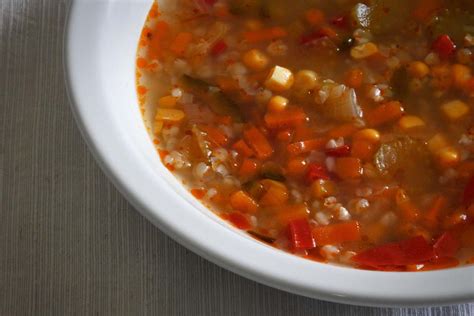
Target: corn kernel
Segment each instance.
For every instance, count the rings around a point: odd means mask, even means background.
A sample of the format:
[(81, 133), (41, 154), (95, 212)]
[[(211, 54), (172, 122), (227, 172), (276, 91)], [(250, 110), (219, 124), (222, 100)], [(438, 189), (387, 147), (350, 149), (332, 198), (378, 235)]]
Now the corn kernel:
[(336, 188), (335, 184), (330, 180), (326, 180), (321, 179), (314, 181), (312, 185), (312, 194), (314, 198), (318, 199), (322, 199), (327, 197), (332, 196), (335, 194)]
[(267, 56), (260, 51), (256, 49), (252, 49), (244, 54), (243, 57), (243, 61), (246, 66), (251, 69), (257, 71), (264, 70), (262, 69), (266, 68), (269, 62)]
[(442, 149), (437, 152), (436, 156), (437, 160), (440, 166), (444, 168), (449, 168), (454, 166), (458, 164), (460, 160), (460, 156), (458, 151), (456, 148), (452, 147), (446, 147)]
[(280, 96), (276, 95), (278, 96), (273, 96), (269, 101), (267, 106), (269, 111), (278, 112), (284, 110), (287, 106), (289, 102), (289, 100), (281, 96)]
[(161, 97), (158, 101), (158, 105), (159, 107), (168, 108), (174, 107), (176, 105), (177, 99), (176, 97), (169, 95), (167, 96)]
[(354, 139), (363, 140), (365, 140), (373, 144), (375, 144), (379, 142), (380, 140), (380, 134), (377, 130), (373, 129), (364, 129), (355, 133), (353, 136)]
[(412, 76), (416, 78), (422, 78), (429, 74), (430, 70), (428, 66), (423, 62), (419, 61), (415, 61), (411, 63), (408, 68), (408, 73)]
[(441, 109), (444, 115), (450, 120), (455, 121), (460, 119), (464, 117), (469, 112), (469, 108), (467, 104), (464, 102), (460, 100), (455, 100), (442, 104)]
[(184, 117), (185, 115), (183, 111), (182, 110), (174, 109), (168, 109), (166, 108), (162, 109), (160, 108), (156, 110), (155, 120), (159, 120), (175, 122), (181, 121)]
[(470, 68), (467, 66), (460, 64), (454, 64), (451, 69), (452, 71), (453, 81), (454, 85), (458, 88), (463, 88), (467, 81), (472, 77)]
[(398, 124), (401, 129), (406, 131), (414, 128), (421, 127), (425, 126), (425, 122), (420, 118), (418, 116), (406, 115), (408, 116), (404, 116), (399, 120)]
[(318, 78), (317, 74), (313, 71), (309, 70), (301, 70), (295, 75), (295, 79), (294, 88), (298, 89), (299, 90), (308, 91), (313, 89), (317, 87), (318, 85)]
[(378, 49), (377, 45), (371, 42), (366, 43), (362, 44), (356, 46), (351, 49), (350, 53), (353, 59), (363, 59), (371, 56), (377, 53)]
[(432, 152), (431, 153), (435, 154), (442, 149), (448, 146), (449, 144), (444, 135), (439, 133), (435, 135), (427, 142), (428, 149)]
[(292, 73), (289, 69), (278, 66), (274, 66), (270, 72), (265, 82), (265, 86), (269, 89), (277, 92), (284, 91), (290, 89), (294, 82), (294, 77)]

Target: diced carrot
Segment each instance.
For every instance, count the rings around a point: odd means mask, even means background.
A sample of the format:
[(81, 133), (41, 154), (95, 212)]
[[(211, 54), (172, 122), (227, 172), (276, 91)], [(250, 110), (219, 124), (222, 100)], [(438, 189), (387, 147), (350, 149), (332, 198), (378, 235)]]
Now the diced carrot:
[(316, 9), (309, 9), (309, 10), (305, 12), (305, 18), (308, 23), (313, 26), (321, 25), (325, 20), (325, 16), (323, 12), (323, 11)]
[(306, 170), (307, 166), (306, 158), (302, 157), (295, 157), (289, 159), (287, 164), (287, 168), (286, 169), (288, 174), (294, 176), (300, 176), (304, 174)]
[(265, 115), (264, 119), (267, 127), (271, 129), (286, 128), (291, 127), (295, 127), (304, 123), (307, 119), (307, 117), (303, 110), (299, 109), (293, 109), (285, 110), (277, 112), (269, 112)]
[(287, 202), (289, 197), (288, 190), (284, 184), (280, 182), (275, 181), (266, 179), (266, 180), (261, 181), (266, 191), (260, 199), (259, 203), (263, 206), (279, 206), (283, 205)]
[(244, 32), (243, 35), (244, 39), (249, 42), (252, 43), (275, 40), (276, 39), (286, 37), (288, 33), (287, 32), (284, 28), (280, 27), (272, 27), (270, 28), (263, 29), (257, 30)]
[(279, 131), (276, 136), (276, 139), (281, 142), (289, 142), (291, 139), (293, 134), (291, 130), (281, 130), (283, 131)]
[(240, 177), (246, 178), (250, 178), (254, 177), (257, 173), (258, 169), (258, 163), (254, 159), (246, 158), (245, 158), (242, 163), (240, 167), (239, 172)]
[(358, 221), (348, 221), (346, 222), (338, 223), (325, 226), (318, 226), (313, 229), (313, 235), (315, 238), (318, 246), (331, 244), (330, 245), (340, 244), (344, 242), (360, 240), (361, 236), (360, 231), (360, 226)]
[(140, 86), (142, 85), (138, 86), (137, 87), (137, 92), (139, 95), (143, 95), (147, 93), (148, 91), (148, 89), (144, 86)]
[(241, 139), (242, 140), (240, 140), (233, 144), (232, 148), (238, 152), (240, 154), (245, 157), (250, 157), (254, 155), (254, 154), (253, 150), (249, 147), (245, 141)]
[(170, 47), (170, 48), (176, 55), (181, 56), (182, 56), (191, 42), (193, 37), (192, 33), (186, 32), (180, 32), (172, 43)]
[(248, 194), (243, 191), (237, 191), (230, 196), (230, 204), (234, 210), (240, 211), (246, 213), (254, 213), (258, 210), (258, 205)]
[(366, 118), (369, 125), (372, 126), (377, 126), (397, 120), (404, 114), (404, 110), (400, 102), (396, 101), (390, 101), (381, 105), (367, 114)]
[(146, 68), (148, 64), (147, 60), (144, 58), (140, 58), (142, 57), (138, 58), (137, 57), (136, 64), (138, 68)]
[(459, 265), (459, 260), (455, 258), (447, 257), (443, 257), (445, 258), (441, 258), (435, 259), (429, 262), (424, 264), (422, 268), (417, 271), (429, 271), (434, 270), (445, 269), (455, 267)]
[(425, 222), (428, 227), (433, 228), (437, 227), (439, 224), (439, 220), (441, 212), (443, 211), (447, 204), (447, 199), (443, 195), (439, 195), (434, 198), (432, 203), (429, 209), (426, 211), (425, 216)]
[(364, 75), (363, 71), (359, 68), (353, 68), (346, 72), (344, 81), (346, 85), (352, 88), (356, 89), (361, 87), (363, 82), (364, 76)]
[(193, 196), (197, 199), (201, 199), (205, 196), (206, 192), (206, 190), (202, 189), (194, 188), (196, 189), (191, 189), (191, 192)]
[(158, 152), (161, 160), (163, 160), (169, 153), (169, 151), (160, 149), (158, 149)]
[(359, 158), (364, 161), (367, 161), (372, 159), (375, 150), (372, 143), (366, 140), (362, 139), (355, 139), (352, 144), (351, 151), (351, 155), (354, 157)]
[(305, 124), (300, 124), (295, 127), (293, 135), (293, 142), (301, 141), (306, 140), (313, 138), (314, 134), (313, 130), (307, 126), (303, 125)]
[(360, 159), (352, 157), (342, 157), (340, 158), (336, 158), (335, 171), (338, 176), (342, 179), (354, 179), (359, 178), (362, 174), (362, 168)]
[(207, 125), (205, 126), (200, 126), (200, 129), (207, 134), (207, 138), (211, 144), (217, 147), (221, 147), (227, 144), (228, 141), (228, 137), (218, 128), (211, 126)]
[(307, 207), (303, 204), (299, 204), (295, 205), (292, 205), (283, 207), (278, 210), (277, 217), (280, 223), (284, 225), (288, 224), (291, 221), (300, 219), (304, 219), (308, 218), (309, 211), (308, 211)]
[(327, 141), (325, 138), (317, 138), (315, 139), (314, 139), (303, 141), (292, 143), (287, 146), (287, 150), (290, 155), (298, 155), (306, 153), (308, 153), (314, 150), (318, 150), (323, 148)]
[(258, 129), (254, 127), (250, 127), (244, 131), (244, 137), (249, 146), (254, 150), (256, 154), (259, 159), (266, 159), (273, 155), (273, 149), (271, 145), (268, 141), (265, 135)]
[(347, 137), (352, 135), (358, 131), (358, 128), (352, 124), (344, 124), (331, 129), (327, 134), (327, 138), (332, 138)]
[(468, 66), (460, 64), (456, 64), (452, 65), (452, 70), (453, 82), (454, 86), (462, 90), (470, 78), (472, 77), (471, 73), (471, 69)]
[(232, 212), (234, 213), (226, 214), (228, 216), (222, 216), (225, 220), (229, 220), (235, 227), (243, 230), (247, 230), (251, 228), (251, 225), (247, 217), (243, 214), (239, 212)]

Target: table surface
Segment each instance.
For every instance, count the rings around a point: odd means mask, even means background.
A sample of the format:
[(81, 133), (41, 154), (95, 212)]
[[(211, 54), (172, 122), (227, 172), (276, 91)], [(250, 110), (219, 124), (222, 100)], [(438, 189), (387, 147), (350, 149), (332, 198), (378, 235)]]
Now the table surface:
[(118, 315), (288, 315), (474, 315), (474, 304), (416, 309), (406, 308), (398, 309), (358, 307), (325, 302), (302, 297), (267, 287), (233, 274), (203, 259), (174, 242), (139, 215), (111, 184), (98, 167), (84, 143), (72, 117), (66, 92), (62, 61), (63, 37), (67, 13), (71, 0), (0, 0), (0, 240), (0, 315), (67, 315), (71, 314)]

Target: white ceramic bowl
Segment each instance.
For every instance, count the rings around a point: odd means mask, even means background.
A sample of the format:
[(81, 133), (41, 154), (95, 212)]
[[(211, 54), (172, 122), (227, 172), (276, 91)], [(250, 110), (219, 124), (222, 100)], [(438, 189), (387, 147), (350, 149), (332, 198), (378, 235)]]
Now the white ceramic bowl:
[(126, 198), (149, 220), (181, 244), (218, 265), (251, 279), (284, 290), (311, 297), (338, 302), (366, 305), (391, 306), (438, 305), (474, 301), (474, 266), (431, 272), (406, 273), (365, 271), (313, 262), (276, 250), (249, 237), (225, 223), (196, 201), (163, 166), (146, 132), (138, 108), (135, 87), (135, 58), (137, 42), (152, 0), (75, 0), (71, 8), (67, 33), (65, 54), (72, 108), (84, 137), (102, 168)]

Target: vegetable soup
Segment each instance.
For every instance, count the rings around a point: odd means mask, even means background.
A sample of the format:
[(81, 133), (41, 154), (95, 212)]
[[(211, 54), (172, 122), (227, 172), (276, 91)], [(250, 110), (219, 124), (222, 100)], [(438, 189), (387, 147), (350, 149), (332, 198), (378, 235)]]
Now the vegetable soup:
[(177, 0), (166, 2), (162, 8), (153, 3), (140, 38), (137, 59), (137, 92), (145, 122), (164, 165), (183, 182), (193, 195), (223, 219), (264, 243), (307, 259), (381, 271), (426, 271), (474, 263), (474, 75), (474, 2), (469, 0), (368, 0), (364, 2), (309, 0), (304, 1), (268, 0)]

